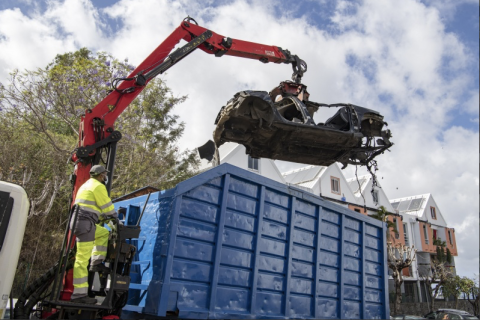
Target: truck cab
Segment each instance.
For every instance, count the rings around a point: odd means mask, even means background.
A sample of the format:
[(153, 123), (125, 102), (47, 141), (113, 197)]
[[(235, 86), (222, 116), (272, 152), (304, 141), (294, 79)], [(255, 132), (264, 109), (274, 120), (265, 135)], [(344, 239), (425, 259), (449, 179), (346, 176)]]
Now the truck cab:
[(11, 291), (19, 257), (29, 210), (30, 204), (27, 194), (21, 186), (11, 183), (0, 181), (0, 268), (2, 275), (0, 279), (0, 319), (2, 319), (10, 301), (9, 296)]

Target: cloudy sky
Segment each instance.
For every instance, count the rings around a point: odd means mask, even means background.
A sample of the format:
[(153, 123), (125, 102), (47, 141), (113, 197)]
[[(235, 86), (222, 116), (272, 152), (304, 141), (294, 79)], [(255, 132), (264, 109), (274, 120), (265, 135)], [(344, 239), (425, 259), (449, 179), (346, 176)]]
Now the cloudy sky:
[[(387, 195), (390, 199), (426, 193), (432, 194), (448, 224), (455, 228), (458, 244), (457, 273), (470, 277), (479, 272), (479, 0), (427, 0), (379, 1), (303, 0), (287, 6), (280, 0), (178, 0), (1, 0), (0, 8), (0, 81), (8, 84), (8, 73), (14, 69), (33, 69), (46, 66), (58, 54), (86, 47), (93, 51), (106, 51), (121, 59), (128, 58), (131, 64), (137, 65), (169, 35), (188, 14), (201, 25), (225, 36), (255, 42), (279, 46), (299, 56), (308, 63), (308, 71), (303, 79), (311, 95), (310, 100), (325, 103), (347, 102), (377, 110), (383, 114), (393, 133), (393, 151), (377, 158), (379, 165), (378, 177)], [(175, 110), (188, 125), (179, 147), (193, 149), (211, 138), (214, 120), (221, 106), (237, 92), (244, 89), (269, 90), (291, 76), (291, 67), (287, 65), (263, 64), (257, 61), (228, 57), (216, 58), (198, 50), (170, 70), (163, 77), (176, 95), (188, 95), (189, 99)], [(299, 166), (299, 164), (277, 163), (282, 172)], [(328, 113), (319, 112), (314, 119), (325, 121)], [(346, 168), (346, 178), (354, 176), (353, 168)]]

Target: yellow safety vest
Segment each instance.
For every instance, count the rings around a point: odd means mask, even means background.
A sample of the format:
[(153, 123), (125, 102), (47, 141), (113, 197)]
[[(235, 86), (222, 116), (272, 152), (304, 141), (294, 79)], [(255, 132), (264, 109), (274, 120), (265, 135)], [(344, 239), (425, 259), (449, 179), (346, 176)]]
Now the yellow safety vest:
[(96, 179), (90, 178), (78, 190), (75, 202), (80, 208), (82, 211), (90, 213), (95, 214), (97, 220), (99, 220), (101, 216), (110, 216), (115, 214), (115, 210), (110, 198), (108, 195), (105, 185), (100, 182)]

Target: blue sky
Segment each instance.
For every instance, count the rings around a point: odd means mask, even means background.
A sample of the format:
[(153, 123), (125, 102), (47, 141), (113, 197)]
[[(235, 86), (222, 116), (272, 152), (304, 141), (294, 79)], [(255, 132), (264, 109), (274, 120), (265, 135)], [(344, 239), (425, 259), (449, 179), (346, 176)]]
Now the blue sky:
[[(305, 0), (288, 7), (280, 0), (226, 0), (222, 1), (180, 0), (176, 1), (158, 0), (53, 0), (45, 1), (23, 0), (2, 0), (0, 7), (0, 82), (8, 84), (8, 73), (14, 69), (33, 69), (46, 66), (58, 54), (86, 47), (93, 51), (106, 51), (121, 59), (128, 58), (130, 63), (137, 65), (189, 15), (205, 27), (225, 36), (250, 41), (280, 46), (307, 61), (309, 69), (303, 79), (314, 101), (326, 103), (347, 102), (380, 111), (392, 129), (394, 146), (392, 151), (378, 158), (383, 188), (390, 199), (429, 193), (433, 195), (449, 225), (455, 228), (460, 254), (456, 260), (459, 274), (471, 276), (478, 274), (479, 176), (479, 4), (477, 0), (425, 0), (379, 1)], [(212, 137), (213, 122), (221, 106), (237, 92), (244, 89), (269, 90), (283, 80), (290, 78), (291, 70), (287, 65), (265, 65), (255, 61), (228, 57), (216, 58), (200, 52), (195, 52), (162, 76), (176, 95), (188, 95), (189, 99), (175, 110), (187, 125), (184, 138), (179, 141), (179, 147), (193, 149)], [(323, 122), (330, 113), (321, 111), (314, 118)], [(282, 171), (294, 168), (296, 164), (278, 163)], [(354, 176), (353, 167), (345, 170), (346, 178)]]

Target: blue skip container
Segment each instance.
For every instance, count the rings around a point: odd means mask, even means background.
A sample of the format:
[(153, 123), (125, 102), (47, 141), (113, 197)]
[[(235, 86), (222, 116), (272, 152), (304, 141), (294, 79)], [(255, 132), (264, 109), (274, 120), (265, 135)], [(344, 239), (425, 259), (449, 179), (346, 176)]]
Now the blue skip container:
[[(389, 317), (386, 251), (386, 227), (384, 223), (355, 212), (294, 187), (288, 186), (228, 164), (223, 164), (178, 184), (175, 188), (151, 194), (141, 222), (142, 231), (138, 239), (132, 240), (138, 249), (132, 268), (128, 302), (121, 316), (131, 318), (150, 318), (172, 316), (183, 318), (260, 318), (279, 319), (300, 318), (385, 319)], [(125, 224), (136, 224), (147, 199), (146, 195), (115, 203), (116, 209), (126, 208)]]

